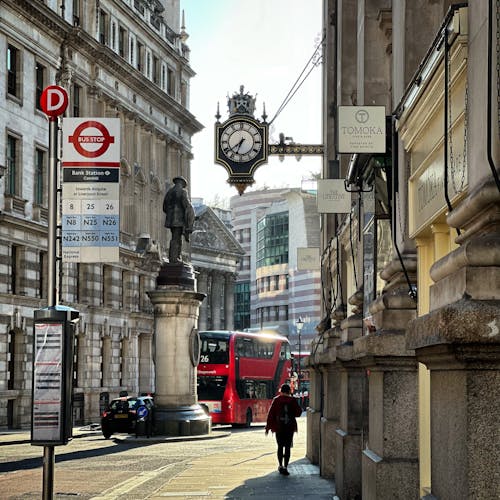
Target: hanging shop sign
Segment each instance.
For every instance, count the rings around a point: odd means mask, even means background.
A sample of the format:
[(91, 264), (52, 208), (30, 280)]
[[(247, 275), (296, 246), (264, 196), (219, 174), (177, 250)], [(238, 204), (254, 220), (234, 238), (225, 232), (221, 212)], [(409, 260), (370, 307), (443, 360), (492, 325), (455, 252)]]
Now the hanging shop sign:
[(66, 118), (63, 122), (62, 195), (62, 261), (87, 263), (104, 262), (119, 262), (119, 180), (120, 158), (120, 120), (116, 118)]
[(318, 213), (349, 213), (351, 209), (351, 193), (346, 191), (345, 184), (343, 179), (324, 179), (317, 181), (317, 203)]
[(297, 250), (297, 270), (302, 271), (315, 271), (320, 269), (320, 253), (318, 247), (302, 247), (304, 248), (299, 247)]
[(338, 106), (338, 153), (386, 153), (386, 118), (384, 106)]

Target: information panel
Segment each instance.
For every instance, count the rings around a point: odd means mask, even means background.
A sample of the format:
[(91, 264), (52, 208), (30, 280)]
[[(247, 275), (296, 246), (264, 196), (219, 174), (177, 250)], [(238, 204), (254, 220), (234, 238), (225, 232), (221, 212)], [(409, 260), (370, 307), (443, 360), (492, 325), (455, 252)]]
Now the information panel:
[(120, 158), (120, 120), (116, 118), (65, 118), (63, 122), (63, 155), (62, 168), (63, 172), (62, 201), (62, 260), (68, 262), (119, 262), (119, 180)]
[(34, 356), (32, 431), (32, 440), (37, 441), (56, 441), (60, 440), (63, 422), (61, 417), (63, 374), (62, 370), (63, 356), (63, 337), (64, 325), (60, 323), (35, 323), (34, 332), (35, 338), (34, 343), (35, 349)]

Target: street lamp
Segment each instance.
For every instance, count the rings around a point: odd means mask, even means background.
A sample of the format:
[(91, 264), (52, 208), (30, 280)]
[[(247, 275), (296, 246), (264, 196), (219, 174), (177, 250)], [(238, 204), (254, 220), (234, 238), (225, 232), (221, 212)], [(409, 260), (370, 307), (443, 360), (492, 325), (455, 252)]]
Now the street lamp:
[(296, 329), (298, 336), (298, 386), (298, 390), (300, 393), (301, 385), (301, 331), (304, 325), (304, 320), (300, 317), (299, 317), (296, 322)]

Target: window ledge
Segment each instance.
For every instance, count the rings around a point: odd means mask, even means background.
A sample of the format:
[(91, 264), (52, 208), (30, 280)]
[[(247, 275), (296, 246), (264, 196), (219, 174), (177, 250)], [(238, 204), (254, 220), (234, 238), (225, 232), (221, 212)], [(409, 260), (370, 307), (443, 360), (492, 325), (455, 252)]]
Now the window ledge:
[(25, 216), (25, 208), (28, 201), (19, 197), (20, 196), (4, 193), (4, 210), (7, 212), (14, 214), (14, 213), (19, 214)]

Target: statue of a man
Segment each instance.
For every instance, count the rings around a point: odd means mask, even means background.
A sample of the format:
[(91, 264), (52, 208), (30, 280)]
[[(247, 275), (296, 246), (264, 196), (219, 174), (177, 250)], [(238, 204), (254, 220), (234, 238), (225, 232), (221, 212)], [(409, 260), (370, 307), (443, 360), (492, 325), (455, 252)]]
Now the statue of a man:
[(169, 250), (169, 263), (182, 262), (181, 254), (182, 246), (182, 235), (184, 235), (185, 240), (189, 242), (189, 235), (193, 232), (194, 216), (194, 210), (189, 197), (187, 189), (187, 182), (184, 177), (178, 176), (173, 179), (174, 185), (166, 193), (163, 204), (163, 210), (166, 215), (165, 222), (165, 226), (171, 230), (171, 240)]

